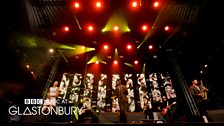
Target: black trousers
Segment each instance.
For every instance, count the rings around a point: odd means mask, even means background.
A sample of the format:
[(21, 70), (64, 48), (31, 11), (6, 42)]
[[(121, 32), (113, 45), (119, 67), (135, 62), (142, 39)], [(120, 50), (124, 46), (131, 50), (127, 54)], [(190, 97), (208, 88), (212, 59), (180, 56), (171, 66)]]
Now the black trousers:
[(154, 119), (153, 115), (153, 111), (149, 109), (147, 109), (144, 111), (145, 119)]
[(126, 113), (128, 110), (128, 103), (124, 102), (120, 102), (119, 104), (120, 110), (120, 123), (126, 123), (127, 121)]

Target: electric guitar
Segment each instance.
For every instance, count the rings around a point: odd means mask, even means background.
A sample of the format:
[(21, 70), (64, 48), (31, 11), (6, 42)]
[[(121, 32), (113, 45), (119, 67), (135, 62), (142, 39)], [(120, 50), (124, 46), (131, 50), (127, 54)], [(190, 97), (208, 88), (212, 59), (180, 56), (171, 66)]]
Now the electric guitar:
[(81, 114), (85, 113), (86, 110), (89, 110), (97, 106), (95, 106), (94, 104), (94, 106), (86, 108), (82, 107), (79, 109), (79, 115), (83, 115)]
[(167, 113), (170, 107), (176, 104), (176, 102), (173, 102), (173, 103), (162, 110), (162, 114), (164, 117)]

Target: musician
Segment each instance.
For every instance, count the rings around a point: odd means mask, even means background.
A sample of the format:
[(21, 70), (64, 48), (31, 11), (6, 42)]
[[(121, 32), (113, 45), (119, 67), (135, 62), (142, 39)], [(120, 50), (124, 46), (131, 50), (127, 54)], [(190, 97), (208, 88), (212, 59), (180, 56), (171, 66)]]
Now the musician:
[(90, 109), (91, 105), (90, 107), (89, 104), (90, 100), (87, 98), (86, 98), (82, 101), (81, 102), (78, 106), (79, 110), (79, 113), (78, 122), (81, 122), (79, 123), (83, 122), (90, 117), (91, 117), (91, 113)]
[(173, 118), (172, 107), (172, 106), (176, 104), (176, 102), (173, 102), (170, 104), (165, 96), (163, 96), (162, 99), (162, 104), (161, 105), (163, 118), (165, 119), (167, 123), (171, 122)]
[(128, 99), (127, 97), (128, 93), (127, 89), (125, 85), (121, 85), (121, 81), (122, 80), (118, 79), (116, 81), (116, 86), (115, 90), (114, 95), (115, 96), (111, 97), (115, 99), (118, 98), (118, 100), (120, 111), (120, 122), (125, 123), (126, 123), (126, 113), (128, 110)]
[(141, 107), (144, 113), (145, 117), (145, 119), (153, 119), (152, 106), (151, 101), (146, 98), (148, 97), (144, 96), (143, 97), (143, 102), (141, 103)]
[(54, 81), (53, 86), (49, 88), (46, 98), (44, 101), (44, 106), (47, 106), (51, 108), (54, 107), (56, 107), (56, 99), (60, 93), (59, 91), (58, 82), (59, 81)]
[(162, 120), (163, 118), (161, 105), (162, 103), (162, 101), (158, 101), (156, 100), (156, 96), (153, 96), (152, 105), (153, 114), (154, 120)]
[[(59, 83), (58, 81), (54, 81), (53, 84), (49, 89), (47, 93), (46, 99), (44, 101), (44, 105), (43, 103), (44, 109), (44, 111), (47, 112), (51, 110), (52, 109), (56, 109), (57, 103), (57, 97), (59, 96), (60, 92), (58, 85)], [(54, 121), (56, 119), (55, 116), (57, 116), (53, 114), (53, 116), (46, 117), (45, 120), (51, 121), (50, 120)]]
[[(206, 109), (204, 104), (204, 100), (203, 99), (204, 95), (203, 93), (205, 89), (202, 89), (201, 85), (200, 87), (201, 83), (196, 79), (195, 78), (192, 82), (192, 85), (190, 87), (190, 91), (195, 101), (199, 111), (201, 115), (206, 115)], [(206, 87), (207, 91), (208, 91), (208, 90)]]

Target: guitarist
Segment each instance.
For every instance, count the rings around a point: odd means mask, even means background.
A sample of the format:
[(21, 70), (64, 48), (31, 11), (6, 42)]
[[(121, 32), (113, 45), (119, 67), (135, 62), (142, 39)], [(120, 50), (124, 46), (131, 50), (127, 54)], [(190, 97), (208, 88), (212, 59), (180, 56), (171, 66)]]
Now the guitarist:
[(175, 102), (174, 102), (170, 104), (169, 103), (166, 98), (165, 96), (162, 97), (163, 101), (161, 106), (162, 108), (162, 114), (164, 118), (167, 122), (172, 121), (172, 116), (171, 107), (177, 103)]
[(79, 114), (78, 122), (82, 122), (86, 120), (86, 118), (91, 117), (91, 114), (90, 107), (88, 107), (89, 99), (85, 98), (87, 99), (84, 99), (83, 103), (82, 101), (80, 105), (79, 103), (78, 109), (79, 108), (78, 112)]

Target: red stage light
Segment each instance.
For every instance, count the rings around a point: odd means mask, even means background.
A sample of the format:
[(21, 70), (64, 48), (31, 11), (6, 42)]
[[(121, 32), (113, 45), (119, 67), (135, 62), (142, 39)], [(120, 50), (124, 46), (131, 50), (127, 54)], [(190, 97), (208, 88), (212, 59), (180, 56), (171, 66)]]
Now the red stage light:
[(133, 47), (129, 44), (127, 46), (128, 51), (129, 50)]
[(165, 26), (164, 29), (166, 31), (170, 30), (169, 29), (169, 26)]
[(74, 5), (75, 8), (79, 8), (80, 6), (81, 5), (77, 2), (75, 2)]
[(159, 5), (159, 2), (155, 1), (157, 2), (154, 2), (153, 6), (156, 7), (160, 6)]
[(118, 64), (118, 61), (116, 60), (115, 59), (113, 63), (115, 64)]
[(96, 2), (96, 7), (99, 8), (102, 6), (101, 2)]
[(135, 60), (134, 63), (135, 64), (137, 65), (139, 63), (138, 60)]
[(135, 1), (132, 2), (132, 7), (137, 7), (138, 3)]
[(63, 31), (67, 31), (65, 32), (69, 31), (69, 27), (67, 26), (66, 25), (63, 29), (65, 30)]
[(147, 30), (147, 26), (144, 25), (142, 28), (144, 31)]
[(91, 31), (93, 31), (93, 26), (88, 26), (88, 30)]
[(142, 28), (143, 31), (147, 31), (148, 27), (147, 25), (143, 25)]
[(103, 47), (106, 51), (109, 47), (108, 45), (104, 45)]

